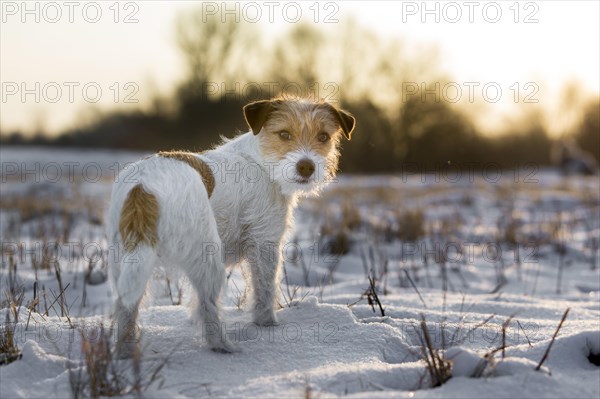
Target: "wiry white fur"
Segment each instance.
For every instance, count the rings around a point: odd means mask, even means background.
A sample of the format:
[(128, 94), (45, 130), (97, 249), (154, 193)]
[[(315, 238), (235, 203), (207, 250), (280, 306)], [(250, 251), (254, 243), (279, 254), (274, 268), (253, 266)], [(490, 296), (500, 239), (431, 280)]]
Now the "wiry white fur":
[[(165, 267), (178, 266), (185, 272), (198, 296), (198, 305), (193, 314), (194, 319), (210, 325), (206, 330), (208, 343), (213, 349), (228, 352), (237, 351), (236, 346), (228, 340), (221, 328), (218, 304), (218, 297), (225, 282), (225, 266), (246, 261), (247, 267), (244, 273), (248, 286), (254, 293), (253, 320), (260, 325), (269, 325), (277, 323), (274, 307), (276, 303), (281, 262), (281, 248), (285, 233), (290, 228), (293, 207), (299, 194), (313, 192), (326, 182), (325, 160), (310, 150), (296, 150), (279, 162), (272, 162), (263, 158), (260, 150), (258, 137), (249, 132), (228, 141), (216, 149), (197, 155), (211, 167), (215, 180), (215, 188), (210, 198), (198, 173), (184, 162), (169, 158), (154, 156), (136, 162), (123, 171), (114, 185), (108, 220), (108, 237), (112, 248), (118, 249), (116, 257), (109, 262), (112, 279), (118, 297), (115, 310), (115, 320), (121, 332), (121, 341), (135, 337), (135, 333), (124, 328), (135, 323), (139, 303), (154, 267), (159, 263)], [(160, 210), (158, 225), (158, 243), (155, 249), (142, 244), (131, 254), (124, 252), (118, 227), (122, 207), (129, 192), (136, 184), (142, 184), (144, 190), (157, 198)], [(295, 183), (292, 169), (284, 176), (283, 171), (305, 156), (318, 165), (308, 184)], [(126, 357), (133, 348), (122, 343), (121, 352)]]

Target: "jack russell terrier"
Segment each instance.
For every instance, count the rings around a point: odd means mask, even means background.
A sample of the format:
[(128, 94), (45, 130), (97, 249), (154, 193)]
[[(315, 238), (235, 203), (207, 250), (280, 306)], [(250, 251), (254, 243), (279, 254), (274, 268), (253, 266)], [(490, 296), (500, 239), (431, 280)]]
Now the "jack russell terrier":
[(113, 319), (119, 332), (117, 351), (121, 357), (131, 356), (138, 351), (136, 325), (139, 304), (155, 266), (180, 267), (197, 293), (197, 304), (191, 318), (211, 328), (206, 338), (211, 349), (222, 352), (238, 352), (237, 345), (229, 340), (221, 323), (219, 308), (219, 296), (226, 282), (226, 266), (245, 261), (246, 292), (253, 291), (253, 321), (261, 326), (277, 324), (275, 311), (282, 257), (281, 251), (286, 233), (292, 227), (292, 212), (300, 196), (316, 194), (323, 186), (334, 178), (338, 164), (341, 137), (350, 138), (356, 122), (352, 115), (327, 103), (301, 99), (276, 99), (248, 103), (243, 109), (245, 119), (251, 130), (209, 151), (197, 153), (175, 151), (158, 153), (130, 165), (122, 171), (114, 184), (108, 218), (108, 237), (110, 248), (120, 248), (123, 255), (108, 261), (112, 282), (117, 295)]

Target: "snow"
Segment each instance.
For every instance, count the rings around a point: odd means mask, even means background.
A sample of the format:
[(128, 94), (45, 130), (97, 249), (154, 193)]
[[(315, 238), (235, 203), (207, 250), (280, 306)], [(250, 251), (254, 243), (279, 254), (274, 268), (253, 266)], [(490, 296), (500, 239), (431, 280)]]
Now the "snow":
[(444, 358), (452, 362), (452, 377), (473, 377), (477, 375), (479, 370), (485, 367), (487, 363), (484, 358), (473, 351), (459, 347), (450, 347), (444, 354)]
[[(342, 176), (317, 199), (303, 199), (296, 215), (297, 225), (287, 250), (277, 327), (258, 327), (251, 322), (251, 313), (238, 304), (245, 284), (238, 270), (232, 271), (222, 300), (227, 331), (243, 351), (230, 355), (211, 352), (205, 345), (204, 329), (190, 323), (187, 303), (191, 296), (186, 282), (170, 275), (170, 296), (164, 273), (157, 273), (140, 314), (143, 350), (141, 369), (149, 374), (166, 360), (152, 384), (143, 388), (144, 397), (398, 397), (421, 398), (477, 397), (506, 398), (600, 397), (600, 368), (588, 360), (589, 353), (600, 354), (600, 255), (597, 244), (600, 237), (600, 185), (596, 178), (564, 177), (550, 170), (539, 171), (536, 183), (515, 182), (513, 170), (494, 183), (479, 176), (451, 181), (428, 174), (372, 177)], [(1, 224), (2, 246), (0, 320), (14, 320), (14, 309), (8, 307), (4, 292), (10, 290), (12, 272), (8, 253), (15, 249), (16, 281), (25, 291), (14, 332), (22, 358), (0, 367), (0, 397), (71, 397), (72, 375), (87, 372), (82, 359), (82, 339), (95, 344), (100, 323), (107, 326), (112, 294), (101, 258), (106, 247), (101, 224), (92, 217), (104, 211), (110, 195), (111, 175), (116, 165), (135, 160), (144, 154), (106, 151), (88, 152), (8, 147), (0, 149), (1, 160), (41, 171), (50, 162), (77, 162), (76, 175), (84, 170), (88, 161), (99, 165), (103, 177), (94, 182), (83, 174), (70, 181), (67, 168), (59, 182), (42, 173), (24, 177), (3, 166)], [(452, 363), (452, 379), (433, 388), (423, 360), (420, 323), (424, 319), (435, 351)], [(426, 228), (415, 244), (397, 239), (396, 230), (403, 221), (399, 213), (418, 209), (424, 212)], [(43, 259), (45, 243), (54, 238), (53, 226), (68, 237), (59, 244), (60, 285), (54, 268), (35, 270), (31, 261)], [(24, 219), (17, 205), (3, 205), (10, 196), (24, 204), (29, 196), (50, 206), (49, 210)], [(376, 290), (385, 314), (367, 302), (368, 274), (376, 277)], [(343, 232), (347, 237), (347, 252), (341, 255), (329, 253), (327, 243)], [(540, 371), (535, 370), (551, 341), (566, 308), (569, 313)], [(35, 284), (39, 298), (43, 286), (47, 301), (40, 299), (37, 312), (28, 310)], [(53, 302), (63, 287), (68, 317)], [(133, 370), (130, 360), (113, 361), (127, 375)], [(511, 222), (516, 228), (517, 244), (509, 243)], [(349, 219), (348, 208), (358, 220), (349, 228)], [(434, 258), (448, 249), (445, 263)], [(183, 305), (173, 305), (181, 291)]]

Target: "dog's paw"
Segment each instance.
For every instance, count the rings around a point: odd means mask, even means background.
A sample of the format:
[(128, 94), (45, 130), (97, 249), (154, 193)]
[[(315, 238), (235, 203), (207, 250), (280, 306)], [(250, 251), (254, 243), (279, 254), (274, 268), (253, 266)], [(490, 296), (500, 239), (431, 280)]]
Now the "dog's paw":
[(254, 323), (260, 326), (275, 326), (279, 325), (279, 323), (276, 317), (274, 312), (272, 310), (264, 312), (255, 314), (253, 320)]
[(211, 343), (211, 349), (213, 352), (222, 353), (237, 353), (241, 352), (240, 346), (228, 340), (222, 340), (224, 341), (214, 342), (216, 343)]

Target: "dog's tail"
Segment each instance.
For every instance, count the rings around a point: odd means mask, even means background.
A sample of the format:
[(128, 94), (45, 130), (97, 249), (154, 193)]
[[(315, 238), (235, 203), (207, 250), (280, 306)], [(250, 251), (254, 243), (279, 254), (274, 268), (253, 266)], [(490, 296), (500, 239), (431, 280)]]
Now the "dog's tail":
[(141, 184), (136, 184), (129, 192), (122, 207), (119, 222), (119, 231), (124, 245), (124, 249), (128, 252), (133, 252), (139, 244), (144, 244), (154, 247), (158, 239), (157, 227), (158, 229), (159, 204), (155, 195), (145, 190)]
[(115, 280), (117, 293), (124, 306), (131, 307), (137, 304), (143, 295), (148, 281), (152, 273), (156, 260), (155, 248), (158, 241), (158, 220), (160, 208), (156, 196), (145, 189), (141, 184), (137, 184), (128, 193), (121, 210), (119, 222), (119, 232), (123, 246), (123, 250), (118, 268), (118, 275)]

